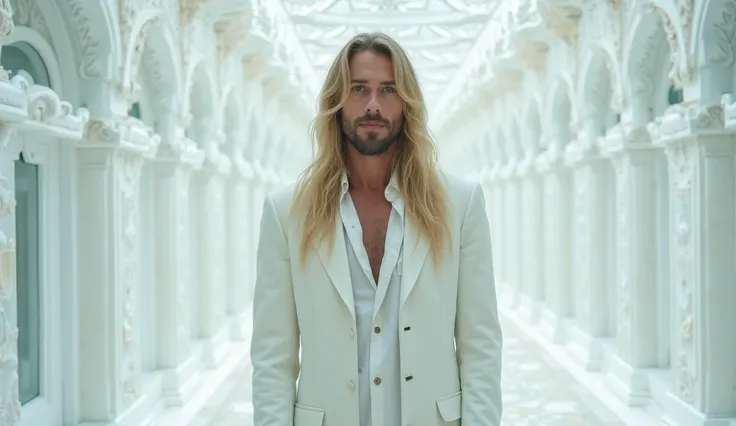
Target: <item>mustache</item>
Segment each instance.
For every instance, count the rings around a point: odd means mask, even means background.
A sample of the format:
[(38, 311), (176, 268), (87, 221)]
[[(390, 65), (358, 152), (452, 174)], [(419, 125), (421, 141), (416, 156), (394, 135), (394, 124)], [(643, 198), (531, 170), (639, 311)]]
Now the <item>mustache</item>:
[(386, 125), (390, 123), (379, 114), (375, 115), (367, 115), (362, 117), (355, 120), (355, 122), (357, 125), (361, 124), (365, 122), (377, 122)]

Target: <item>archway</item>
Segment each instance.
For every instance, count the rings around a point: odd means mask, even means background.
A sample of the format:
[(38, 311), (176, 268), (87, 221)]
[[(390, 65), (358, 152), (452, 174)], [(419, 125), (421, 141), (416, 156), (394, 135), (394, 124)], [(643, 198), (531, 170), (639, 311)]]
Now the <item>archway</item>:
[(645, 10), (637, 17), (629, 44), (629, 55), (625, 58), (624, 67), (628, 84), (627, 91), (630, 95), (630, 103), (632, 115), (632, 121), (637, 125), (645, 125), (657, 117), (662, 115), (669, 106), (670, 92), (680, 90), (673, 88), (673, 82), (669, 75), (672, 68), (671, 50), (667, 38), (662, 19), (659, 12)]
[(589, 50), (585, 57), (579, 88), (580, 110), (583, 115), (582, 119), (586, 132), (590, 138), (596, 138), (603, 135), (612, 127), (620, 121), (620, 115), (612, 107), (612, 102), (616, 88), (617, 78), (611, 75), (612, 70), (616, 70), (615, 61), (603, 47), (596, 45)]
[(522, 119), (524, 120), (523, 133), (524, 148), (528, 153), (529, 155), (534, 156), (539, 152), (541, 144), (542, 123), (541, 122), (541, 105), (539, 99), (533, 95), (527, 102), (523, 114)]
[(211, 150), (216, 149), (217, 145), (215, 139), (215, 115), (214, 113), (216, 105), (216, 85), (211, 68), (207, 66), (204, 61), (200, 61), (195, 67), (192, 75), (193, 79), (189, 96), (188, 104), (191, 122), (187, 130), (187, 136), (196, 142), (199, 148), (211, 154)]
[(264, 125), (260, 119), (259, 115), (254, 111), (252, 111), (246, 119), (248, 120), (247, 133), (247, 137), (245, 149), (245, 158), (253, 165), (257, 164), (260, 160), (260, 158), (255, 158), (256, 146), (259, 138), (263, 132), (261, 128)]
[(139, 68), (135, 70), (134, 83), (140, 86), (140, 96), (136, 99), (132, 99), (128, 110), (128, 114), (141, 120), (148, 125), (166, 141), (172, 141), (176, 136), (176, 128), (181, 117), (181, 108), (183, 96), (181, 72), (178, 59), (180, 56), (175, 37), (171, 32), (171, 23), (164, 20), (158, 20), (148, 29), (140, 29), (146, 32)]
[[(44, 2), (41, 9), (51, 32), (54, 36), (54, 46), (57, 51), (63, 80), (63, 88), (59, 95), (74, 105), (87, 107), (93, 115), (106, 114), (110, 106), (106, 104), (106, 97), (100, 97), (95, 88), (106, 87), (107, 81), (112, 78), (121, 60), (119, 30), (110, 9), (102, 1), (72, 1)], [(59, 35), (62, 34), (69, 34), (68, 39)]]
[(700, 92), (700, 100), (702, 104), (708, 104), (719, 103), (723, 94), (736, 92), (736, 60), (736, 42), (733, 31), (736, 26), (736, 11), (733, 3), (720, 0), (706, 0), (700, 2), (701, 6), (694, 21), (698, 26), (695, 31), (697, 41), (694, 46), (694, 55), (697, 59), (697, 64), (699, 68)]
[(243, 122), (245, 118), (240, 99), (236, 94), (237, 90), (233, 89), (228, 94), (226, 99), (224, 111), (222, 117), (222, 123), (225, 133), (226, 141), (224, 150), (232, 158), (234, 162), (242, 160), (244, 147), (243, 134)]
[(545, 108), (545, 117), (543, 127), (546, 127), (551, 141), (544, 143), (552, 143), (557, 144), (557, 148), (561, 150), (575, 137), (572, 130), (572, 123), (574, 118), (573, 105), (571, 101), (572, 97), (572, 91), (567, 80), (563, 78), (558, 78), (553, 85), (547, 99), (547, 104)]
[(522, 159), (523, 153), (522, 141), (521, 139), (522, 133), (518, 117), (513, 117), (507, 130), (506, 145), (506, 154), (510, 159), (518, 162)]

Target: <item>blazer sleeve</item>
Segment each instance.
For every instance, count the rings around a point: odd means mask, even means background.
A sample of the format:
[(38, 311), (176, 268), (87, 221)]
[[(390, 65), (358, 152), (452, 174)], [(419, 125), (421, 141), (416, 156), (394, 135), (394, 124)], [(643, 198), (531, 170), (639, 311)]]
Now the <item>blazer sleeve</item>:
[(502, 410), (501, 374), (502, 356), (502, 332), (499, 324), (491, 247), (490, 233), (483, 193), (479, 184), (474, 185), (462, 226), (460, 239), (458, 291), (455, 336), (462, 391), (462, 426), (500, 426)]
[(253, 306), (253, 330), (251, 343), (252, 379), (252, 398), (254, 413), (254, 426), (292, 426), (296, 391), (296, 382), (299, 370), (299, 336), (288, 246), (286, 235), (272, 200), (267, 196), (264, 202), (257, 253), (257, 267)]

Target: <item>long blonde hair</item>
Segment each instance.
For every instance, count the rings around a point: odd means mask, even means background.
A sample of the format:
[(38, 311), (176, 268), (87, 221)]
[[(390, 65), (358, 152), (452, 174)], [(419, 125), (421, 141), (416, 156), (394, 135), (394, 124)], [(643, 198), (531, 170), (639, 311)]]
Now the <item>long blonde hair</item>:
[(437, 164), (437, 153), (427, 125), (427, 111), (414, 69), (404, 51), (396, 41), (383, 33), (362, 33), (353, 37), (341, 50), (332, 64), (319, 95), (318, 113), (310, 126), (310, 136), (317, 150), (315, 159), (299, 177), (291, 214), (299, 215), (303, 233), (300, 250), (300, 260), (303, 265), (312, 249), (312, 243), (322, 243), (326, 237), (333, 250), (342, 174), (346, 167), (346, 153), (343, 141), (339, 114), (349, 93), (351, 80), (349, 61), (357, 53), (368, 51), (384, 55), (392, 60), (398, 93), (404, 102), (403, 114), (404, 124), (391, 167), (393, 172), (397, 175), (399, 190), (405, 201), (407, 216), (428, 240), (435, 267), (439, 264), (443, 248), (449, 241), (449, 233), (446, 191), (440, 180)]

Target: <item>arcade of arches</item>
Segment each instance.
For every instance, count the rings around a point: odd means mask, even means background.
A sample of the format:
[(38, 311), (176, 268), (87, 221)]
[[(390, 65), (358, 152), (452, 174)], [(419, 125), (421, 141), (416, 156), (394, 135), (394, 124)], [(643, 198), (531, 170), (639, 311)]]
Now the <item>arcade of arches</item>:
[[(379, 26), (422, 54), (416, 55), (443, 169), (483, 183), (493, 237), (496, 281), (505, 333), (504, 371), (504, 425), (627, 425), (716, 426), (736, 425), (736, 101), (736, 0), (448, 0), (444, 1), (156, 0), (2, 0), (0, 8), (0, 426), (118, 425), (122, 426), (253, 425), (249, 391), (248, 348), (257, 243), (261, 201), (266, 193), (291, 182), (313, 156), (307, 130), (325, 65), (350, 34), (344, 31)], [(468, 45), (460, 63), (449, 53)]]

